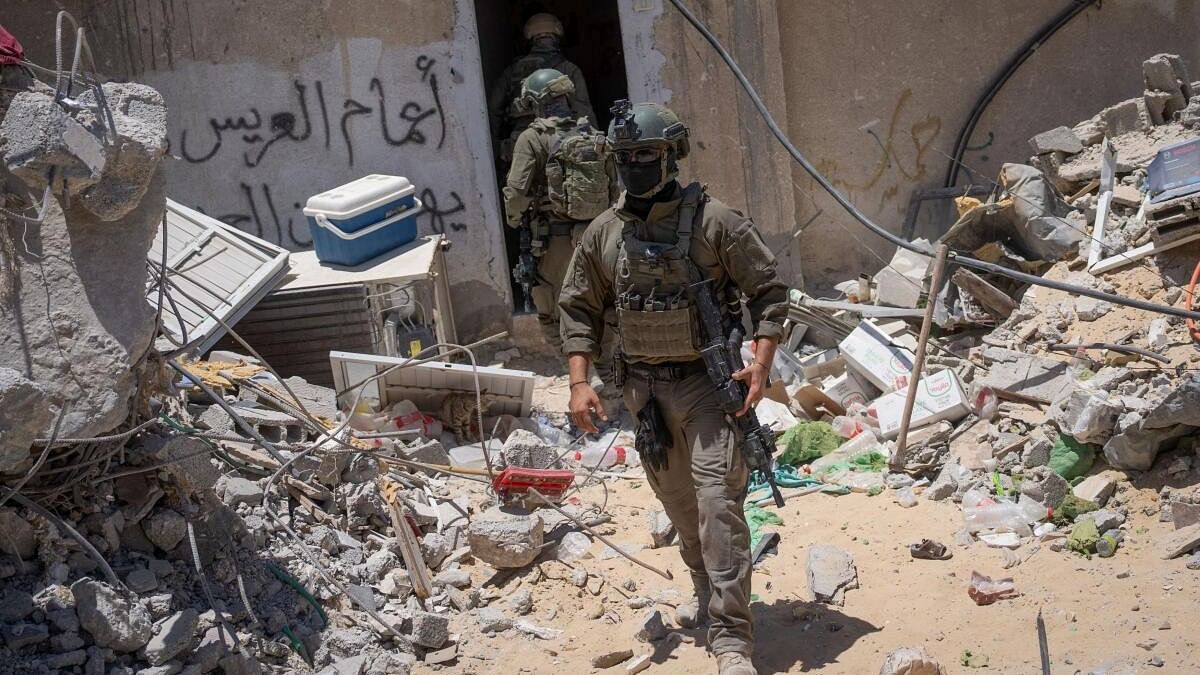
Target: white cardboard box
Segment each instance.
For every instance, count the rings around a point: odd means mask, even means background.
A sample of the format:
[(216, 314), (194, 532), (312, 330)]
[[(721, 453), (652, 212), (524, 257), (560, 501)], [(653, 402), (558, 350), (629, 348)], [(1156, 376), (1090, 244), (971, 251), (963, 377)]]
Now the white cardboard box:
[[(970, 410), (967, 398), (957, 374), (951, 369), (923, 376), (919, 384), (910, 423), (910, 430), (944, 420), (955, 422), (966, 416)], [(885, 395), (874, 401), (869, 408), (879, 420), (880, 432), (884, 439), (893, 439), (898, 435), (907, 394), (907, 387)]]
[(852, 371), (848, 370), (840, 375), (825, 379), (821, 389), (822, 393), (845, 408), (856, 402), (866, 404), (878, 395), (878, 390), (868, 382)]
[(848, 365), (885, 393), (904, 388), (909, 379), (915, 357), (912, 352), (894, 343), (891, 338), (870, 322), (862, 321), (856, 329), (840, 343), (839, 348)]

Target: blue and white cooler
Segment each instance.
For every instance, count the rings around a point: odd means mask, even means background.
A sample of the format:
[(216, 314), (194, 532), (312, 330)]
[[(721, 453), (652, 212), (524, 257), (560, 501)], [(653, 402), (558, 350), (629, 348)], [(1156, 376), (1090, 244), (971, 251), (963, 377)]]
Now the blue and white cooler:
[(368, 175), (336, 188), (310, 197), (302, 210), (309, 223), (316, 256), (322, 262), (348, 266), (357, 265), (414, 240), (417, 234), (416, 217), (424, 208), (415, 194), (415, 188), (406, 177), (374, 174)]

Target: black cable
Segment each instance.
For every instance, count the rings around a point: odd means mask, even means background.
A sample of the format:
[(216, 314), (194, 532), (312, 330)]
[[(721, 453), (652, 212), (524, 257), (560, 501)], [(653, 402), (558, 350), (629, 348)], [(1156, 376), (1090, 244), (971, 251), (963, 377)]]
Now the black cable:
[(1093, 4), (1099, 5), (1101, 0), (1072, 0), (1071, 4), (1062, 11), (1026, 42), (1020, 51), (1012, 56), (1001, 71), (992, 79), (987, 88), (976, 101), (966, 122), (959, 132), (955, 142), (953, 158), (948, 168), (943, 187), (952, 187), (956, 184), (961, 161), (976, 127), (988, 105), (1020, 67), (1047, 40), (1076, 16)]
[[(923, 248), (888, 231), (873, 221), (834, 186), (803, 156), (777, 124), (759, 95), (732, 57), (711, 32), (678, 0), (668, 0), (715, 50), (730, 69), (764, 120), (771, 132), (789, 154), (841, 207), (872, 232), (896, 246), (928, 256), (936, 254), (931, 248)], [(952, 252), (949, 257), (960, 265), (1003, 276), (1028, 284), (1040, 286), (1157, 313), (1200, 320), (1200, 312), (1186, 310), (1107, 293), (1092, 289), (1047, 279)]]

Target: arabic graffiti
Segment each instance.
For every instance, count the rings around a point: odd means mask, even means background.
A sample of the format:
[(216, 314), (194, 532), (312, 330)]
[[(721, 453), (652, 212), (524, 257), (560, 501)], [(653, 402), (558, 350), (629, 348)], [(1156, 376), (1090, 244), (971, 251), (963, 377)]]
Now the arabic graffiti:
[[(224, 204), (231, 211), (217, 216), (219, 220), (254, 235), (294, 249), (313, 246), (306, 218), (301, 213), (302, 205), (286, 187), (256, 178), (255, 174), (267, 169), (262, 163), (273, 154), (272, 149), (292, 144), (310, 144), (318, 152), (333, 153), (344, 158), (345, 166), (354, 167), (361, 150), (369, 152), (381, 143), (388, 148), (418, 147), (441, 151), (447, 142), (447, 124), (435, 59), (423, 54), (413, 62), (419, 93), (414, 100), (389, 99), (388, 86), (378, 76), (370, 79), (362, 96), (341, 98), (328, 96), (324, 81), (292, 79), (285, 107), (269, 113), (258, 107), (247, 107), (241, 113), (212, 116), (200, 130), (181, 130), (178, 139), (178, 153), (188, 165), (202, 165), (214, 161), (235, 164), (231, 175), (237, 188), (227, 191), (234, 196), (238, 205)], [(468, 229), (462, 219), (468, 207), (458, 190), (426, 187), (418, 194), (426, 209), (417, 218), (422, 231), (444, 234)], [(346, 173), (327, 161), (337, 178)], [(305, 161), (311, 161), (309, 149), (305, 151)]]
[[(310, 107), (310, 85), (298, 80), (293, 80), (294, 108), (273, 113), (265, 119), (257, 107), (250, 107), (245, 114), (237, 116), (212, 117), (207, 121), (211, 139), (206, 151), (200, 151), (194, 136), (190, 144), (188, 130), (182, 130), (179, 139), (179, 151), (185, 161), (195, 164), (211, 161), (224, 147), (228, 136), (235, 136), (241, 131), (239, 139), (248, 149), (243, 152), (242, 159), (246, 168), (258, 167), (269, 150), (281, 141), (303, 143), (313, 137), (313, 111)], [(402, 102), (398, 112), (399, 128), (393, 128), (395, 122), (389, 119), (387, 95), (383, 82), (377, 76), (369, 81), (368, 91), (374, 95), (373, 106), (348, 96), (343, 100), (341, 117), (337, 120), (349, 165), (353, 167), (355, 157), (354, 136), (351, 132), (352, 118), (378, 113), (380, 136), (388, 146), (399, 147), (411, 144), (425, 146), (430, 142), (423, 127), (425, 121), (436, 117), (438, 124), (437, 149), (442, 149), (446, 140), (446, 122), (437, 75), (434, 69), (437, 60), (422, 54), (414, 63), (433, 103), (425, 105), (413, 100)], [(311, 84), (315, 99), (315, 111), (319, 116), (325, 149), (331, 146), (331, 118), (322, 80)]]

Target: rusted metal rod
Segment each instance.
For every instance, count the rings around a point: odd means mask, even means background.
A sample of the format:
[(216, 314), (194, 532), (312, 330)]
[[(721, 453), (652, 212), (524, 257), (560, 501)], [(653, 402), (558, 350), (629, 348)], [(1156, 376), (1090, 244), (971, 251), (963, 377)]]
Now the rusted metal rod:
[(949, 247), (944, 243), (937, 248), (928, 296), (911, 375), (909, 380), (905, 404), (896, 443), (896, 453), (903, 453), (906, 447), (907, 436), (920, 380), (923, 371), (927, 347), (937, 295), (942, 284)]

